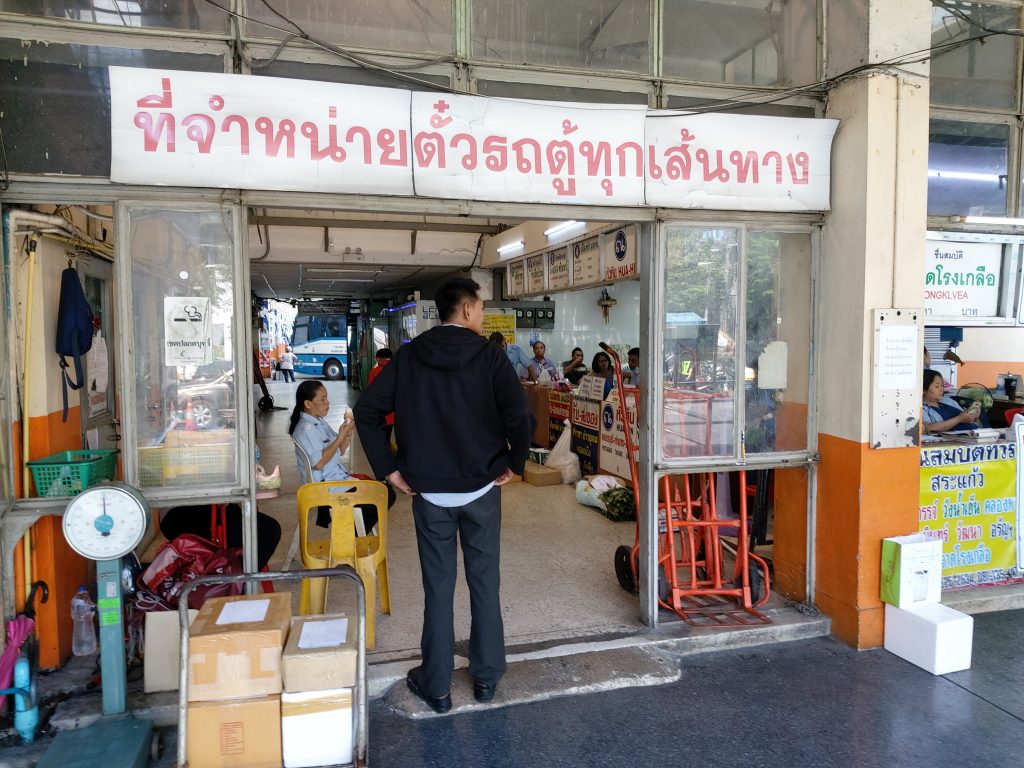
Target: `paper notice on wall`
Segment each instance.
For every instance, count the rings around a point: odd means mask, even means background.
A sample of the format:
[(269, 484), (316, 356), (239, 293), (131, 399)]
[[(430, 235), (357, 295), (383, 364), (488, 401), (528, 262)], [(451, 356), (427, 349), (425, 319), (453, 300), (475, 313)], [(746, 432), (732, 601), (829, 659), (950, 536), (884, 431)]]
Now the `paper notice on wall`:
[(165, 366), (200, 365), (211, 363), (213, 359), (213, 347), (212, 326), (209, 313), (210, 300), (206, 297), (165, 297), (164, 302), (165, 330)]
[(225, 603), (216, 621), (216, 625), (222, 625), (238, 623), (259, 622), (264, 620), (268, 612), (270, 603), (270, 599), (259, 599)]
[(94, 336), (92, 346), (86, 356), (86, 365), (88, 386), (87, 391), (89, 414), (90, 418), (108, 410), (108, 399), (107, 394), (109, 383), (109, 369), (107, 347), (104, 337), (100, 334)]
[(311, 649), (340, 646), (345, 643), (348, 633), (348, 618), (342, 618), (320, 621), (306, 621), (303, 625), (298, 644), (299, 649)]
[(890, 325), (881, 328), (879, 341), (878, 388), (884, 390), (892, 390), (919, 387), (920, 372), (918, 367), (919, 341), (917, 325)]

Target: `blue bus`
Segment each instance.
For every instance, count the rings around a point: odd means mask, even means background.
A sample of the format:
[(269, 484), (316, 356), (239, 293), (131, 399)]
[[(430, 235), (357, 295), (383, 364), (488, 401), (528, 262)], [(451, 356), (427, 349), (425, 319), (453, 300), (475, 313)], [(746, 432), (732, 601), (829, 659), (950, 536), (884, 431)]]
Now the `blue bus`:
[(291, 345), (292, 351), (298, 359), (295, 365), (295, 374), (321, 376), (329, 380), (341, 380), (345, 378), (348, 365), (347, 315), (343, 313), (328, 313), (306, 314), (301, 313), (295, 316)]

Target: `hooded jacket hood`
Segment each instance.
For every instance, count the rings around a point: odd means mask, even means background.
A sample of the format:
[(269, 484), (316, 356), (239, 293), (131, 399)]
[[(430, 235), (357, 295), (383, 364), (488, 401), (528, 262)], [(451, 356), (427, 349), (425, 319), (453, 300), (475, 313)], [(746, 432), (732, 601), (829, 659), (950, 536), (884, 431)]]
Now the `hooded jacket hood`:
[(480, 335), (469, 329), (461, 326), (449, 325), (433, 327), (417, 338), (416, 343), (411, 345), (416, 358), (423, 364), (435, 370), (448, 371), (465, 368), (486, 349), (489, 342)]

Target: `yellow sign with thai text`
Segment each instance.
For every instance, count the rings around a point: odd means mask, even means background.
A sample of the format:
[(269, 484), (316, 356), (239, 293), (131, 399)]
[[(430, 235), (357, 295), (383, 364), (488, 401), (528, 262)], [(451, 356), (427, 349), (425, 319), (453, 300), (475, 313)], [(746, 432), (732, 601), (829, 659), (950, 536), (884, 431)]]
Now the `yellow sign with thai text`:
[(923, 448), (921, 452), (919, 511), (919, 532), (943, 541), (942, 589), (1001, 582), (1018, 577), (1017, 550), (1018, 511), (1016, 446), (1011, 442), (980, 445), (958, 445)]
[(503, 313), (495, 313), (485, 312), (483, 326), (482, 335), (486, 338), (492, 333), (499, 330), (505, 338), (506, 343), (515, 343), (516, 317), (515, 312)]

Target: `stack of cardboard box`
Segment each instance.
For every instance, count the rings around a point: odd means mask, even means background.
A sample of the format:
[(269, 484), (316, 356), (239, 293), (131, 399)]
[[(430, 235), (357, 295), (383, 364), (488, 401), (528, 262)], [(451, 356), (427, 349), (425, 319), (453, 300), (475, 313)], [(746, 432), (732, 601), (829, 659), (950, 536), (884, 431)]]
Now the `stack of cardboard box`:
[(883, 539), (882, 547), (881, 598), (885, 603), (884, 649), (937, 675), (968, 669), (971, 664), (973, 618), (940, 604), (941, 594), (942, 542), (919, 534)]
[(281, 697), (283, 764), (286, 768), (298, 768), (351, 763), (353, 747), (353, 695), (356, 682), (357, 656), (356, 621), (342, 614), (293, 618), (289, 638), (283, 654), (283, 672), (284, 692)]
[(231, 768), (237, 766), (252, 768), (279, 768), (282, 764), (281, 720), (282, 652), (288, 634), (291, 617), (291, 597), (288, 592), (207, 599), (191, 626), (189, 642), (188, 699), (188, 763), (193, 768)]

